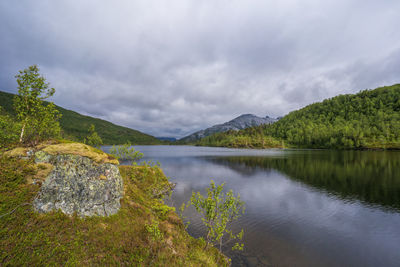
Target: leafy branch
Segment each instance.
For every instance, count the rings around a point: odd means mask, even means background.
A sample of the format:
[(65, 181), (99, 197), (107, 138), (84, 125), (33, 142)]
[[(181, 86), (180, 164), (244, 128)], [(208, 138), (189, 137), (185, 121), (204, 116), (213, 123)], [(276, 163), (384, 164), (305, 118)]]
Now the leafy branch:
[[(207, 187), (207, 194), (204, 196), (198, 192), (197, 193), (193, 192), (189, 203), (181, 205), (181, 212), (190, 205), (194, 207), (197, 212), (202, 215), (202, 220), (207, 229), (205, 249), (209, 244), (218, 245), (221, 252), (223, 246), (234, 240), (241, 240), (244, 234), (243, 229), (237, 234), (233, 233), (233, 231), (229, 229), (230, 224), (241, 216), (245, 212), (244, 203), (240, 198), (240, 195), (234, 196), (232, 189), (226, 193), (223, 190), (224, 183), (220, 185), (216, 185), (212, 180), (208, 189)], [(234, 249), (242, 250), (244, 245), (238, 242), (231, 248)], [(224, 241), (224, 236), (228, 236), (228, 239)]]

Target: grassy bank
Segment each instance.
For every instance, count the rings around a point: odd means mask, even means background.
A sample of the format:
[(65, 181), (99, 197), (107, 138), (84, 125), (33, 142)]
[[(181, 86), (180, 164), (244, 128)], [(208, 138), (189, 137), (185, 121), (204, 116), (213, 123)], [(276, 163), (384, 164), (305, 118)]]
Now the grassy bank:
[(31, 184), (32, 178), (43, 175), (43, 168), (29, 160), (16, 159), (0, 155), (0, 216), (9, 212), (18, 207), (13, 213), (0, 217), (0, 264), (5, 266), (38, 265), (84, 265), (163, 266), (222, 266), (227, 265), (226, 258), (214, 248), (204, 249), (204, 242), (188, 235), (181, 220), (176, 214), (173, 208), (166, 206), (162, 200), (162, 193), (171, 189), (171, 184), (158, 166), (120, 166), (120, 170), (124, 184), (124, 196), (121, 202), (121, 210), (116, 214), (109, 217), (94, 217), (82, 219), (76, 216), (69, 217), (60, 212), (55, 212), (47, 214), (39, 214), (33, 211), (30, 204), (40, 188), (38, 184)]

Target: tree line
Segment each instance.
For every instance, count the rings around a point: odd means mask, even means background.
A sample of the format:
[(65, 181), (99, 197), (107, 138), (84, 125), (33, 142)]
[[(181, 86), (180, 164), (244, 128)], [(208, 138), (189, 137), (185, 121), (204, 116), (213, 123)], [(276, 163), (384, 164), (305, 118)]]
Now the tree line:
[(292, 112), (273, 124), (248, 128), (237, 132), (228, 132), (207, 137), (197, 143), (199, 145), (237, 147), (256, 147), (260, 148), (267, 147), (269, 143), (273, 147), (325, 148), (338, 149), (363, 149), (367, 148), (400, 149), (400, 84), (379, 88), (372, 90), (365, 90), (356, 94), (340, 95)]

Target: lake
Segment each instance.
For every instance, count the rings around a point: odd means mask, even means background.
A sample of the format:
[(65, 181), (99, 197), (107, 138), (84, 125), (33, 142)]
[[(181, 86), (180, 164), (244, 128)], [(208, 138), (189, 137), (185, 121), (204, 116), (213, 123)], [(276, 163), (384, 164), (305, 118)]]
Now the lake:
[[(244, 229), (244, 251), (233, 253), (226, 249), (225, 253), (232, 258), (232, 266), (400, 266), (400, 152), (390, 151), (338, 151), (316, 150), (258, 150), (181, 146), (134, 146), (145, 155), (144, 160), (159, 161), (165, 173), (176, 186), (169, 203), (177, 207), (189, 200), (192, 191), (204, 191), (211, 179), (218, 183), (226, 182), (225, 188), (240, 194), (246, 205), (246, 212), (232, 227), (237, 230)], [(204, 228), (198, 216), (189, 210), (187, 215), (191, 221), (188, 230), (191, 235), (198, 237), (204, 233)]]

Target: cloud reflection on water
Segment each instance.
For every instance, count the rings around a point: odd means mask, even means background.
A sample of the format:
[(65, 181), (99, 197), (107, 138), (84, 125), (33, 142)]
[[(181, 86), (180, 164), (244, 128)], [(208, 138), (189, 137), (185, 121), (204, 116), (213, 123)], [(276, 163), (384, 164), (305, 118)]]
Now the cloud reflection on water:
[[(323, 188), (319, 180), (301, 180), (304, 174), (298, 167), (308, 162), (307, 155), (319, 152), (297, 152), (284, 155), (280, 152), (273, 153), (269, 152), (263, 157), (256, 151), (257, 157), (249, 157), (249, 151), (243, 151), (244, 157), (238, 157), (240, 150), (228, 156), (226, 150), (212, 149), (212, 153), (205, 153), (206, 149), (200, 149), (197, 157), (195, 147), (175, 148), (171, 147), (157, 148), (144, 147), (139, 149), (149, 158), (159, 159), (165, 172), (173, 182), (179, 183), (173, 194), (173, 201), (176, 206), (189, 199), (192, 191), (204, 191), (212, 178), (217, 183), (227, 182), (226, 188), (238, 192), (246, 203), (246, 213), (233, 227), (237, 229), (243, 227), (245, 231), (245, 244), (248, 253), (247, 258), (255, 257), (259, 259), (265, 258), (268, 262), (279, 266), (284, 265), (315, 266), (350, 266), (396, 266), (400, 259), (399, 251), (400, 245), (400, 214), (394, 210), (390, 210), (378, 205), (369, 205), (363, 200), (357, 199), (357, 194), (350, 190), (351, 195), (344, 197), (332, 189), (338, 190), (342, 187)], [(346, 165), (336, 164), (336, 155), (328, 155), (320, 165), (323, 169), (310, 169), (309, 175), (319, 175), (319, 171), (332, 171), (341, 174), (343, 168), (354, 175), (348, 166), (359, 164), (359, 156), (341, 154), (339, 158), (349, 159)], [(369, 152), (365, 152), (367, 163), (372, 157), (374, 162), (385, 164), (386, 159), (392, 166), (396, 166), (400, 154), (385, 156), (381, 154), (375, 156)], [(201, 230), (200, 222), (191, 224), (189, 230), (197, 236)], [(357, 186), (365, 185), (359, 179), (369, 179), (365, 176), (360, 178), (352, 177)], [(282, 166), (293, 168), (298, 171), (282, 170)], [(392, 181), (391, 172), (386, 172), (388, 180), (381, 181)], [(325, 159), (335, 165), (324, 165)], [(360, 169), (355, 165), (356, 174)], [(372, 185), (365, 183), (367, 189)], [(315, 187), (310, 181), (317, 182)], [(324, 158), (320, 154), (317, 158)], [(166, 150), (160, 154), (160, 150)], [(217, 156), (211, 156), (213, 152)]]

